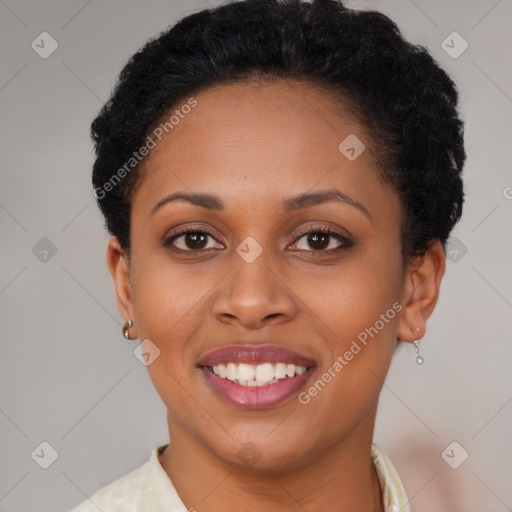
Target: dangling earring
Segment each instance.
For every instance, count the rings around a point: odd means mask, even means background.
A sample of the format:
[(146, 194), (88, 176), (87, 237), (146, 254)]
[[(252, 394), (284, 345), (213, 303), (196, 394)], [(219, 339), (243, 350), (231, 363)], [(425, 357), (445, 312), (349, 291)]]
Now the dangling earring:
[[(416, 339), (418, 340), (413, 341), (413, 343), (415, 347), (416, 357), (416, 361), (418, 365), (420, 365), (424, 363), (424, 358), (420, 355), (419, 350), (419, 345), (420, 339)], [(416, 326), (416, 331), (420, 331), (421, 330), (417, 327)]]
[(133, 322), (130, 320), (129, 320), (123, 325), (122, 330), (123, 335), (127, 340), (131, 340), (132, 339), (129, 334), (129, 329), (133, 326)]

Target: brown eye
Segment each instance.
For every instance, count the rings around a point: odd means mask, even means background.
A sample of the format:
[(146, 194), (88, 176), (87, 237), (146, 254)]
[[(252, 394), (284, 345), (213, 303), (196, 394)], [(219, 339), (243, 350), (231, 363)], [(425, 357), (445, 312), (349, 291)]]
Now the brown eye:
[[(352, 242), (345, 237), (327, 227), (323, 226), (322, 227), (312, 228), (311, 227), (301, 234), (294, 244), (298, 250), (303, 250), (308, 252), (331, 253), (337, 252), (348, 248), (352, 246)], [(301, 244), (299, 241), (303, 239), (305, 241)]]
[(192, 228), (187, 228), (176, 234), (168, 238), (164, 243), (165, 246), (171, 246), (179, 251), (192, 252), (216, 248), (213, 246), (208, 246), (209, 239), (214, 240), (211, 234), (203, 229), (191, 227)]
[(207, 244), (207, 237), (209, 236), (202, 233), (188, 233), (183, 235), (182, 234), (184, 245), (189, 249), (204, 249)]
[(314, 250), (319, 250), (326, 249), (329, 245), (330, 239), (332, 238), (331, 235), (327, 235), (322, 233), (313, 233), (307, 235), (307, 242), (309, 246), (314, 248)]

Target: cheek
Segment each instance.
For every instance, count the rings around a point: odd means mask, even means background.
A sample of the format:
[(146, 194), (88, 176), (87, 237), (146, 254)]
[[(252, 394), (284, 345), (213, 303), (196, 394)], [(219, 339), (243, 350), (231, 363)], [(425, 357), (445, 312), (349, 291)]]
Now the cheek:
[[(361, 333), (365, 332), (377, 323), (377, 329), (385, 336), (392, 332), (397, 320), (397, 311), (392, 306), (400, 297), (400, 277), (396, 270), (389, 272), (383, 263), (370, 262), (362, 259), (358, 262), (339, 271), (305, 280), (298, 280), (292, 287), (295, 294), (305, 306), (305, 312), (331, 346), (334, 354), (345, 350), (347, 345)], [(384, 323), (380, 318), (384, 315)]]
[(396, 283), (374, 268), (368, 271), (350, 272), (329, 281), (329, 286), (316, 293), (316, 301), (307, 303), (315, 314), (311, 316), (320, 327), (325, 346), (326, 357), (312, 379), (310, 385), (299, 398), (313, 427), (324, 433), (326, 443), (333, 441), (339, 434), (340, 430), (346, 430), (364, 419), (371, 408), (376, 406), (379, 394), (390, 364), (395, 344), (397, 323), (401, 306), (396, 300)]
[(164, 402), (171, 408), (184, 406), (187, 396), (181, 396), (182, 386), (188, 387), (191, 372), (195, 371), (196, 355), (190, 352), (193, 348), (190, 339), (200, 328), (205, 302), (205, 294), (213, 285), (205, 275), (205, 279), (199, 278), (184, 271), (178, 272), (175, 267), (160, 261), (155, 257), (143, 266), (145, 271), (138, 273), (132, 284), (132, 289), (136, 323), (140, 340), (149, 339), (159, 348), (159, 356), (147, 369), (156, 390)]
[(153, 337), (155, 341), (165, 346), (179, 346), (188, 333), (193, 330), (194, 324), (201, 316), (197, 313), (204, 309), (206, 297), (216, 284), (216, 279), (209, 271), (199, 272), (190, 265), (173, 265), (165, 255), (159, 255), (155, 257), (146, 258), (132, 282), (132, 291), (134, 305), (139, 327), (143, 330), (143, 335), (147, 337)]
[[(312, 407), (320, 411), (340, 404), (339, 421), (346, 421), (341, 417), (349, 413), (353, 422), (373, 404), (377, 398), (389, 367), (396, 341), (396, 333), (401, 305), (398, 301), (400, 297), (400, 270), (397, 264), (392, 265), (383, 258), (373, 261), (362, 258), (350, 268), (315, 283), (322, 285), (311, 288), (311, 282), (299, 292), (307, 298), (306, 303), (314, 314), (310, 315), (325, 343), (325, 358), (313, 382), (320, 380), (328, 383), (324, 386), (320, 383), (313, 390)], [(310, 397), (304, 396), (304, 402)]]
[(158, 258), (153, 257), (147, 259), (143, 266), (144, 271), (139, 272), (132, 283), (132, 290), (136, 321), (140, 340), (148, 338), (158, 347), (159, 356), (146, 368), (155, 389), (169, 411), (184, 411), (183, 414), (193, 414), (193, 407), (191, 410), (190, 395), (195, 392), (190, 388), (190, 373), (196, 371), (194, 362), (196, 358), (192, 351), (190, 340), (200, 327), (205, 294), (211, 285), (205, 280), (189, 274), (185, 271), (178, 272), (176, 267)]

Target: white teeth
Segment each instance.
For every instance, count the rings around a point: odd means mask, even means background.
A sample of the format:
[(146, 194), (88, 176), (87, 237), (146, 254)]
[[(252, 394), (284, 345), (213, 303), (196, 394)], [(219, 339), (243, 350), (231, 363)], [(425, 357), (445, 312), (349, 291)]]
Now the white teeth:
[(268, 363), (263, 363), (265, 364), (258, 365), (256, 368), (256, 377), (255, 375), (256, 380), (260, 381), (267, 382), (274, 379), (274, 368), (272, 364)]
[(227, 373), (226, 378), (230, 380), (236, 380), (237, 378), (237, 368), (235, 364), (233, 363), (228, 363), (227, 368)]
[(279, 379), (287, 377), (286, 376), (286, 366), (288, 366), (284, 363), (277, 363), (275, 366), (276, 377)]
[(293, 364), (279, 363), (274, 364), (268, 363), (257, 365), (230, 362), (226, 365), (222, 364), (216, 365), (211, 367), (214, 374), (243, 386), (253, 387), (276, 383), (279, 379), (290, 378), (301, 375), (306, 372), (307, 366), (297, 366)]
[(221, 364), (219, 364), (218, 367), (218, 375), (222, 378), (226, 378), (227, 376), (227, 370), (225, 366)]
[(255, 378), (255, 370), (253, 366), (246, 364), (240, 364), (238, 365), (238, 369), (237, 376), (233, 379), (229, 379), (234, 381), (237, 377), (239, 381), (253, 381)]
[(286, 374), (288, 377), (292, 377), (295, 375), (295, 371), (296, 367), (294, 364), (288, 364), (286, 368)]

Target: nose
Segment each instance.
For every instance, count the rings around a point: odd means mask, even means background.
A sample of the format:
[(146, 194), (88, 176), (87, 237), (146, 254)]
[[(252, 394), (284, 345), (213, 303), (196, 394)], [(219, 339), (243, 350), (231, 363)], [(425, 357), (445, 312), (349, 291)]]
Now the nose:
[(248, 329), (258, 329), (271, 324), (278, 324), (292, 320), (297, 314), (298, 308), (293, 293), (277, 270), (273, 268), (265, 255), (265, 250), (256, 260), (250, 263), (243, 260), (237, 253), (233, 254), (233, 262), (232, 269), (223, 281), (222, 287), (212, 301), (211, 310), (216, 319), (224, 323), (242, 326)]

